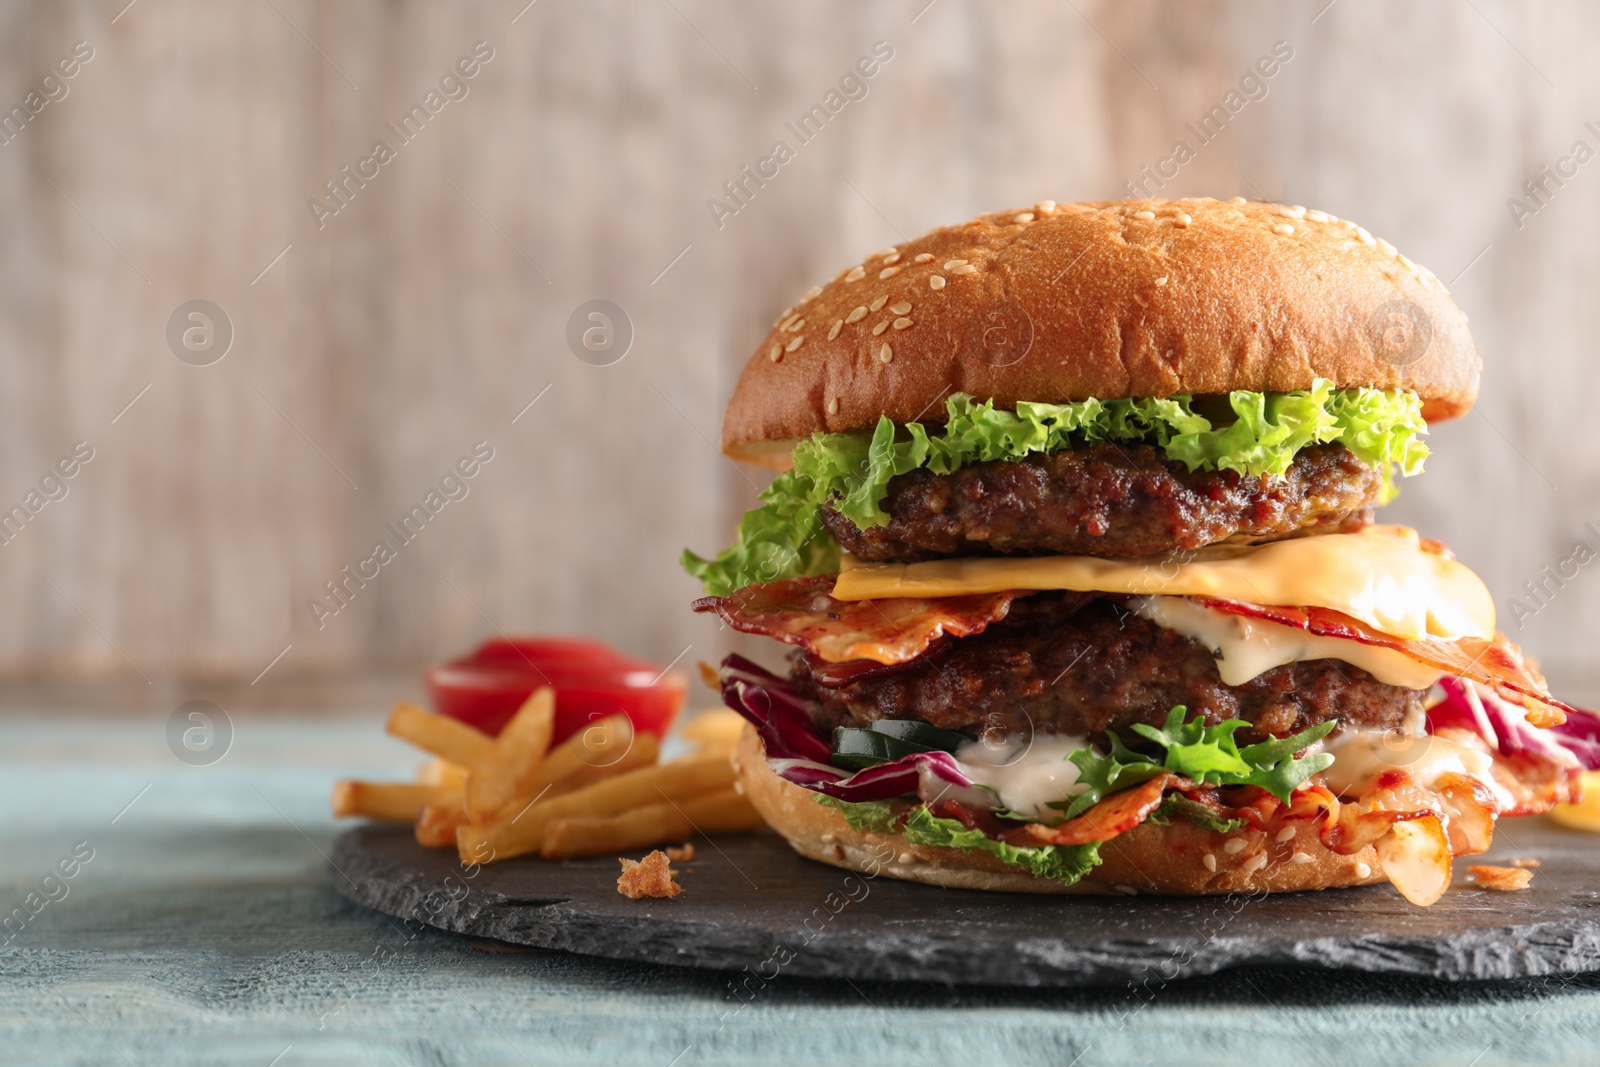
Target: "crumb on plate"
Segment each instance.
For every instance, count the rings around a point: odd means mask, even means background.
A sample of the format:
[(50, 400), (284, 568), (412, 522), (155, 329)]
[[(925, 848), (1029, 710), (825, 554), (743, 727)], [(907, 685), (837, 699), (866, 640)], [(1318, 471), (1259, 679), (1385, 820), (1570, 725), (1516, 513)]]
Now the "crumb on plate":
[(1541, 861), (1533, 857), (1518, 857), (1511, 862), (1511, 866), (1517, 868), (1537, 868), (1541, 866)]
[(1532, 877), (1531, 869), (1485, 865), (1474, 865), (1467, 869), (1478, 885), (1486, 889), (1504, 892), (1517, 891), (1527, 889)]
[(676, 881), (667, 855), (659, 850), (651, 851), (641, 862), (619, 857), (622, 870), (617, 882), (618, 892), (632, 899), (640, 899), (645, 897), (662, 898), (671, 898), (685, 891)]
[(692, 842), (686, 842), (680, 847), (668, 847), (665, 851), (667, 858), (670, 862), (678, 862), (685, 863), (692, 862), (696, 859), (695, 848)]

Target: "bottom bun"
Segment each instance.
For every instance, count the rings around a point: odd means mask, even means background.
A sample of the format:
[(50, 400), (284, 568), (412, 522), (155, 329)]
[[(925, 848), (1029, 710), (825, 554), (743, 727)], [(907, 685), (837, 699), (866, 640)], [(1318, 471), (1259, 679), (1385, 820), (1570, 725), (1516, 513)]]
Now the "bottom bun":
[(852, 829), (837, 809), (815, 802), (817, 794), (785, 780), (769, 768), (759, 734), (746, 725), (734, 759), (742, 790), (770, 826), (784, 836), (797, 853), (813, 860), (869, 874), (948, 887), (993, 891), (1050, 894), (1196, 895), (1253, 894), (1345, 887), (1386, 882), (1381, 863), (1371, 845), (1345, 857), (1323, 847), (1310, 820), (1298, 820), (1265, 832), (1246, 829), (1224, 835), (1177, 818), (1169, 825), (1146, 823), (1101, 844), (1101, 862), (1088, 877), (1070, 885), (1031, 874), (984, 851), (915, 844), (896, 834)]

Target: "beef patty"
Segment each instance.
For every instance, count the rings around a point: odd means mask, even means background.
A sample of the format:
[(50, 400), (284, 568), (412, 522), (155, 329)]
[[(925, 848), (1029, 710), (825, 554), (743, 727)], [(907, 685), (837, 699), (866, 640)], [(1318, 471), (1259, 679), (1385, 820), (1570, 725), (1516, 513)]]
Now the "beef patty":
[(1284, 476), (1250, 476), (1231, 471), (1188, 471), (1183, 464), (1169, 460), (1154, 446), (1101, 443), (1078, 449), (971, 465), (946, 476), (919, 469), (891, 479), (883, 508), (891, 516), (888, 525), (861, 530), (831, 507), (822, 509), (822, 522), (844, 549), (867, 561), (907, 562), (952, 556), (1034, 554), (1069, 554), (1128, 557), (1199, 548), (1239, 534), (1257, 538), (1279, 537), (1310, 529), (1322, 532), (1369, 523), (1382, 489), (1382, 470), (1364, 463), (1341, 444), (1318, 445), (1301, 450)]
[(1372, 728), (1398, 728), (1408, 713), (1420, 707), (1424, 692), (1386, 685), (1353, 665), (1328, 658), (1273, 667), (1240, 687), (1223, 684), (1210, 651), (1200, 643), (1127, 611), (1118, 601), (1089, 594), (1042, 593), (1015, 601), (1007, 618), (977, 635), (947, 642), (909, 664), (872, 672), (836, 689), (819, 683), (803, 653), (795, 655), (792, 676), (803, 693), (818, 704), (821, 726), (864, 724), (880, 719), (919, 719), (973, 736), (991, 730), (1083, 736), (1101, 744), (1109, 728), (1130, 745), (1139, 739), (1125, 728), (1139, 722), (1159, 726), (1175, 704), (1212, 722), (1241, 717), (1252, 724), (1235, 735), (1242, 744), (1293, 733), (1329, 719)]

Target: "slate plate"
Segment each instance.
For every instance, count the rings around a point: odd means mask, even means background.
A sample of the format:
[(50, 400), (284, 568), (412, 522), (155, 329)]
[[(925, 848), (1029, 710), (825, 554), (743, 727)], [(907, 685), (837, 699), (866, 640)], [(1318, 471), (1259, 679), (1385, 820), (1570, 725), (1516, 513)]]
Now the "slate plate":
[(1030, 986), (1072, 986), (1166, 981), (1245, 964), (1390, 972), (1454, 980), (1499, 979), (1600, 970), (1600, 839), (1536, 819), (1502, 822), (1491, 857), (1467, 862), (1503, 862), (1521, 854), (1542, 860), (1529, 891), (1498, 894), (1473, 887), (1459, 863), (1456, 884), (1433, 908), (1414, 908), (1387, 886), (1256, 897), (1043, 897), (946, 889), (859, 875), (799, 858), (778, 837), (765, 834), (697, 842), (698, 860), (675, 866), (687, 891), (674, 900), (629, 900), (616, 892), (617, 862), (613, 857), (555, 863), (517, 860), (464, 871), (450, 852), (420, 848), (405, 827), (365, 826), (342, 835), (332, 856), (335, 886), (348, 898), (392, 915), (464, 934), (619, 959), (753, 972), (739, 981), (752, 984), (780, 973), (818, 977)]

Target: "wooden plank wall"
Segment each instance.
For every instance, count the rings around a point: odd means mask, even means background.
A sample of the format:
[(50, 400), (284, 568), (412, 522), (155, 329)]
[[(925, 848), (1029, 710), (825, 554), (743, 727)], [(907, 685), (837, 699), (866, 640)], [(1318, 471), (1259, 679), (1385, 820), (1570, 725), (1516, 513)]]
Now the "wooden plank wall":
[[(721, 3), (703, 0), (485, 2), (17, 0), (0, 8), (0, 104), (54, 95), (0, 151), (0, 508), (19, 501), (80, 440), (94, 456), (0, 553), (0, 678), (249, 681), (271, 662), (274, 681), (412, 668), (498, 630), (593, 632), (657, 660), (715, 658), (730, 638), (685, 609), (696, 588), (674, 565), (681, 546), (717, 549), (762, 480), (722, 459), (712, 444), (736, 369), (779, 308), (863, 251), (999, 206), (1107, 197), (1186, 139), (1197, 153), (1162, 192), (1284, 198), (1359, 220), (1449, 281), (1475, 325), (1487, 368), (1479, 413), (1436, 432), (1437, 457), (1391, 513), (1453, 543), (1511, 609), (1508, 598), (1600, 528), (1600, 451), (1593, 443), (1597, 162), (1580, 168), (1518, 219), (1506, 203), (1581, 140), (1600, 151), (1600, 71), (1584, 55), (1600, 14), (1587, 4), (1100, 2)], [(338, 614), (319, 621), (306, 606), (480, 440), (494, 449), (478, 476)], [(1593, 688), (1600, 566), (1583, 568), (1519, 629), (1560, 684)], [(603, 368), (579, 361), (564, 342), (569, 314), (594, 297), (623, 306), (636, 334), (625, 359)], [(173, 309), (196, 298), (222, 306), (236, 334), (226, 358), (203, 368), (176, 359), (164, 336)], [(882, 40), (894, 55), (817, 138), (799, 146), (784, 128)], [(798, 150), (779, 176), (719, 227), (706, 201), (781, 138)], [(1207, 145), (1184, 127), (1212, 108), (1281, 40), (1294, 54)], [(388, 129), (482, 41), (487, 60), (408, 144)], [(321, 227), (306, 203), (381, 140), (395, 152)], [(78, 40), (94, 51), (70, 80), (39, 86)]]

